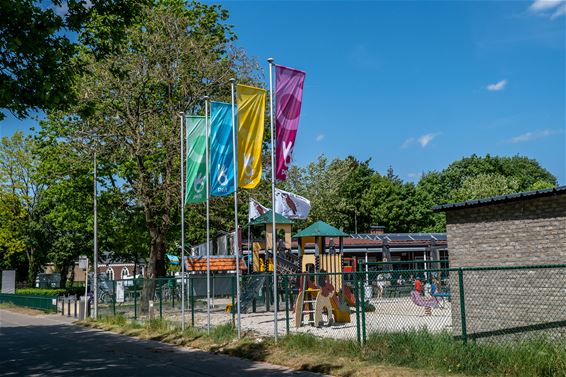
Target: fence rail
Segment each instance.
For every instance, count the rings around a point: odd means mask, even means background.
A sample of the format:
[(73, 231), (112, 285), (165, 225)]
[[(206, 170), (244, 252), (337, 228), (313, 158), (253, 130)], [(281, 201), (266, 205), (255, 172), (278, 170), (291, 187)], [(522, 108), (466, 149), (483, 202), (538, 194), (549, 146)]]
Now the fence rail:
[(56, 311), (57, 308), (56, 303), (57, 296), (35, 296), (29, 295), (7, 294), (0, 294), (0, 303), (10, 303), (18, 306), (22, 306), (30, 308), (43, 310), (48, 311)]
[[(240, 276), (241, 292), (240, 304), (242, 330), (249, 330), (265, 335), (273, 335), (273, 309), (276, 299), (280, 310), (277, 317), (285, 326), (278, 326), (280, 334), (291, 333), (308, 333), (323, 337), (346, 339), (354, 339), (361, 343), (365, 342), (371, 334), (425, 331), (452, 335), (456, 339), (466, 342), (491, 342), (518, 341), (525, 338), (542, 335), (554, 338), (566, 338), (566, 313), (563, 309), (566, 298), (566, 265), (546, 265), (542, 266), (522, 266), (372, 270), (338, 273), (278, 274), (277, 295), (273, 297), (272, 274), (253, 274)], [(101, 315), (120, 315), (134, 319), (160, 318), (181, 323), (182, 280), (179, 276), (145, 281), (141, 279), (112, 281), (99, 297), (105, 297), (99, 305)], [(210, 301), (207, 302), (206, 276), (191, 274), (185, 280), (185, 323), (199, 327), (207, 327), (209, 311), (211, 325), (236, 324), (236, 274), (211, 275)], [(144, 301), (153, 301), (153, 307), (142, 307), (144, 290), (154, 286), (154, 294)]]

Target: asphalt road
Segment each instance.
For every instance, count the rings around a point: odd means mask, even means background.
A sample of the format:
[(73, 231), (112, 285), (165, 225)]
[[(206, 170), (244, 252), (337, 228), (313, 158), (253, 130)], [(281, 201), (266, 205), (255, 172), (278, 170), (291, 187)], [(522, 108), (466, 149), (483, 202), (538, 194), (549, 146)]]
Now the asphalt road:
[(0, 376), (140, 376), (201, 376), (214, 377), (245, 376), (290, 377), (288, 376), (320, 377), (319, 373), (295, 372), (274, 365), (205, 352), (200, 350), (181, 348), (154, 341), (144, 341), (117, 334), (71, 325), (69, 321), (58, 316), (29, 316), (0, 309)]

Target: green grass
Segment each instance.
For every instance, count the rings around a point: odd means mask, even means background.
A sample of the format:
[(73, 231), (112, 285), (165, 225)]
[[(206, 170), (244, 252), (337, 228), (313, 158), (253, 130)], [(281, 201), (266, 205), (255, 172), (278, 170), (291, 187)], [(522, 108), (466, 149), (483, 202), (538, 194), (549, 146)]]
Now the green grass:
[[(343, 376), (371, 376), (373, 368), (388, 366), (406, 367), (434, 374), (458, 374), (476, 376), (519, 376), (566, 377), (566, 340), (553, 340), (542, 336), (518, 342), (510, 341), (497, 343), (495, 338), (482, 343), (470, 342), (466, 345), (454, 339), (450, 333), (433, 334), (425, 330), (396, 333), (371, 333), (365, 345), (361, 346), (354, 341), (318, 338), (309, 334), (297, 334), (281, 337), (277, 344), (270, 337), (258, 343), (255, 336), (244, 336), (242, 340), (236, 341), (236, 333), (230, 324), (213, 327), (209, 336), (205, 330), (189, 327), (183, 332), (172, 323), (162, 320), (154, 320), (143, 323), (128, 320), (122, 316), (100, 318), (97, 323), (109, 325), (107, 329), (118, 330), (128, 334), (163, 341), (174, 344), (191, 346), (251, 359), (276, 362), (282, 358), (292, 359), (298, 357), (307, 357), (313, 364), (322, 363), (330, 357), (334, 360), (340, 358), (345, 371)], [(332, 369), (333, 374), (342, 375), (340, 368)], [(352, 365), (360, 368), (352, 374)]]
[(308, 334), (291, 335), (283, 338), (279, 345), (293, 352), (311, 352), (318, 349), (344, 357), (357, 358), (377, 364), (385, 364), (450, 373), (454, 372), (472, 375), (540, 376), (566, 376), (566, 341), (553, 341), (546, 337), (538, 337), (519, 342), (493, 343), (477, 343), (471, 342), (466, 345), (453, 339), (450, 333), (432, 334), (427, 331), (409, 331), (400, 333), (374, 333), (369, 336), (366, 344), (361, 347), (355, 342), (351, 341), (317, 338)]

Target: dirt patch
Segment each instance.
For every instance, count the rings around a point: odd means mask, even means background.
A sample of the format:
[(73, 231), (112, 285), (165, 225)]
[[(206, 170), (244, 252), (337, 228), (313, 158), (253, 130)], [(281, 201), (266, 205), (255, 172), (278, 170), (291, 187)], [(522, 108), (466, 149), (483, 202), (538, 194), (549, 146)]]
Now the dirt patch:
[(45, 315), (47, 313), (46, 312), (39, 310), (23, 307), (16, 306), (12, 305), (0, 304), (0, 309), (10, 311), (16, 313), (33, 316)]

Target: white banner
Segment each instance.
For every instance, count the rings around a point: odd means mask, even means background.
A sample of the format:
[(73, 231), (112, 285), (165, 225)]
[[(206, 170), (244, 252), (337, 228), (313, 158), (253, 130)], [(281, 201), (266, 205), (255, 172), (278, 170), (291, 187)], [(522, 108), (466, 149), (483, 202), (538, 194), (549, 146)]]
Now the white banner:
[(117, 281), (116, 284), (116, 302), (121, 303), (125, 302), (124, 301), (124, 282), (122, 281)]
[(275, 188), (275, 211), (280, 214), (290, 219), (305, 219), (308, 217), (311, 207), (310, 201), (304, 197), (288, 192)]
[(251, 221), (259, 217), (269, 211), (269, 209), (265, 207), (255, 200), (251, 198), (250, 197), (249, 204), (249, 221)]

